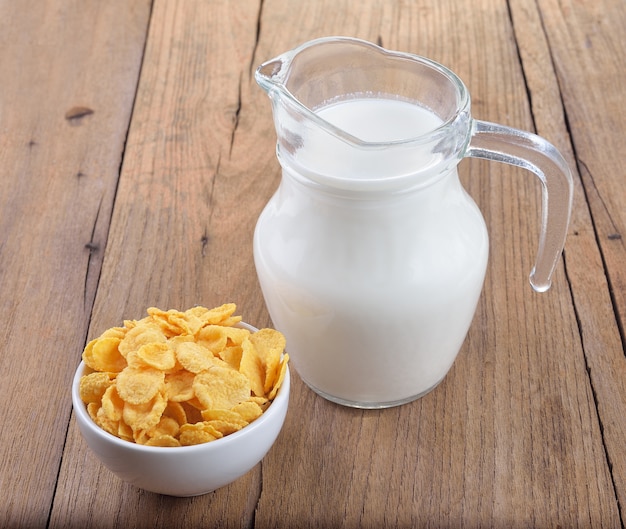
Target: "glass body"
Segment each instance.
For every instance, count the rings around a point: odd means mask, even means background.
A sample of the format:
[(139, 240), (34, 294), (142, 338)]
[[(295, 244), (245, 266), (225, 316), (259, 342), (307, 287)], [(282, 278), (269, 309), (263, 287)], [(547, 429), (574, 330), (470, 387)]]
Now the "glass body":
[(365, 408), (389, 407), (410, 401), (433, 389), (451, 368), (470, 326), (483, 282), (487, 262), (488, 238), (481, 214), (458, 180), (456, 165), (465, 156), (485, 157), (525, 167), (539, 176), (543, 185), (543, 223), (539, 253), (530, 281), (536, 290), (546, 290), (563, 245), (571, 206), (571, 177), (566, 165), (554, 147), (535, 135), (471, 119), (469, 94), (458, 77), (441, 65), (417, 56), (388, 51), (361, 40), (336, 37), (313, 41), (260, 66), (255, 77), (272, 101), (277, 137), (277, 154), (284, 173), (279, 188), (259, 217), (254, 238), (254, 258), (261, 286), (274, 326), (285, 334), (292, 362), (304, 381), (319, 394), (341, 404)]

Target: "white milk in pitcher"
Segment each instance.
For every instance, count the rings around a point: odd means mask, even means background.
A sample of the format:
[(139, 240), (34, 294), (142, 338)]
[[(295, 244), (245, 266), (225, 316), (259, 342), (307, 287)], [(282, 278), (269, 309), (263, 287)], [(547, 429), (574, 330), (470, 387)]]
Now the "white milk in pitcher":
[[(386, 142), (411, 139), (434, 130), (442, 124), (442, 120), (435, 114), (418, 105), (397, 99), (361, 98), (363, 99), (352, 99), (323, 107), (315, 113), (340, 129), (364, 141), (371, 142)], [(347, 178), (359, 178), (360, 175), (343, 175)]]
[[(371, 160), (361, 150), (327, 134), (303, 139), (306, 160), (319, 161), (318, 166), (331, 170), (341, 166), (343, 180), (381, 180), (381, 192), (353, 195), (304, 184), (284, 159), (282, 184), (259, 218), (254, 239), (255, 261), (264, 296), (275, 327), (285, 334), (294, 367), (309, 386), (332, 401), (362, 407), (381, 407), (400, 404), (421, 396), (439, 383), (450, 368), (462, 344), (474, 314), (486, 268), (488, 239), (482, 215), (460, 185), (455, 169), (449, 170), (419, 189), (390, 193), (385, 191), (386, 168), (399, 168), (394, 149), (378, 149)], [(363, 141), (382, 142), (402, 140), (426, 134), (441, 125), (441, 120), (423, 107), (395, 99), (356, 99), (334, 104), (316, 112), (325, 120)], [(414, 162), (414, 173), (420, 170), (421, 153), (402, 155)]]

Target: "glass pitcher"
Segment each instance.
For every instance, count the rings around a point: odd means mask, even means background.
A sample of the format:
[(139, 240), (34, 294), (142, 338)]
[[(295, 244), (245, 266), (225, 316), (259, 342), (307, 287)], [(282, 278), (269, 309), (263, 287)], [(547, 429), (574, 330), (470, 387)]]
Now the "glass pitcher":
[(469, 93), (460, 79), (451, 71), (433, 61), (406, 53), (392, 52), (358, 39), (336, 37), (314, 40), (259, 66), (255, 78), (271, 99), (277, 137), (277, 156), (282, 168), (281, 184), (259, 217), (254, 234), (254, 259), (261, 287), (273, 325), (285, 335), (292, 363), (305, 383), (321, 396), (340, 404), (362, 408), (381, 408), (403, 404), (418, 398), (436, 387), (452, 366), (471, 323), (484, 280), (488, 254), (488, 236), (482, 215), (458, 180), (457, 164), (466, 156), (495, 160), (526, 168), (540, 177), (543, 193), (542, 226), (536, 262), (529, 279), (535, 291), (547, 291), (564, 244), (572, 201), (572, 178), (564, 159), (550, 143), (532, 134), (471, 118)]

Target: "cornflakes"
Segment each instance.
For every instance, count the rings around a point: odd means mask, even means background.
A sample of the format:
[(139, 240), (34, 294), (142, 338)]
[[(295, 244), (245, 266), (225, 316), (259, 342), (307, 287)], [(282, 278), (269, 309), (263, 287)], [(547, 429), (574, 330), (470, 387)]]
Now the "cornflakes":
[(158, 393), (149, 401), (144, 403), (136, 404), (125, 402), (123, 410), (122, 419), (132, 430), (135, 435), (139, 435), (142, 431), (150, 429), (158, 424), (167, 405), (167, 401), (162, 393)]
[(125, 402), (120, 398), (115, 385), (110, 385), (103, 395), (101, 400), (101, 404), (104, 415), (111, 421), (121, 421)]
[(260, 396), (264, 395), (264, 388), (265, 369), (255, 347), (249, 339), (246, 339), (242, 345), (242, 355), (240, 363), (239, 371), (248, 378), (252, 392), (257, 396)]
[(231, 303), (212, 309), (194, 307), (183, 312), (152, 307), (147, 310), (148, 316), (138, 320), (125, 320), (123, 326), (109, 329), (86, 345), (82, 359), (90, 371), (81, 378), (79, 392), (91, 418), (104, 430), (124, 440), (150, 446), (168, 447), (185, 446), (213, 441), (241, 429), (261, 416), (274, 398), (285, 377), (289, 358), (284, 352), (285, 340), (282, 334), (272, 329), (262, 329), (253, 333), (236, 325), (242, 317), (234, 315), (237, 305)]
[(221, 433), (211, 426), (202, 422), (192, 424), (186, 424), (180, 427), (179, 443), (184, 446), (199, 444), (212, 441), (224, 437)]
[(149, 438), (145, 443), (146, 446), (173, 447), (177, 447), (181, 446), (180, 441), (174, 437), (169, 435), (162, 435), (155, 437)]
[(121, 398), (126, 402), (132, 404), (143, 404), (149, 401), (162, 389), (164, 389), (164, 382), (165, 374), (161, 371), (157, 369), (149, 367), (144, 368), (131, 366), (128, 366), (117, 376), (116, 381), (117, 390)]
[(81, 378), (79, 388), (79, 392), (81, 400), (86, 403), (96, 403), (100, 402), (104, 393), (114, 382), (117, 373), (101, 372), (94, 372)]
[(142, 346), (138, 349), (137, 354), (138, 359), (142, 361), (147, 366), (164, 371), (170, 370), (176, 366), (176, 357), (173, 349), (166, 343), (150, 343)]
[(212, 352), (205, 347), (194, 342), (183, 342), (178, 345), (176, 351), (176, 357), (179, 363), (188, 371), (192, 373), (197, 374), (207, 370), (216, 365), (216, 360)]
[(83, 359), (86, 365), (95, 371), (118, 372), (122, 370), (127, 363), (120, 353), (118, 347), (121, 341), (118, 337), (102, 337), (98, 339), (93, 340), (87, 345), (83, 354)]
[(202, 405), (202, 409), (229, 409), (238, 404), (246, 400), (250, 395), (250, 382), (246, 376), (230, 367), (214, 366), (196, 375), (193, 384), (193, 389), (196, 396)]

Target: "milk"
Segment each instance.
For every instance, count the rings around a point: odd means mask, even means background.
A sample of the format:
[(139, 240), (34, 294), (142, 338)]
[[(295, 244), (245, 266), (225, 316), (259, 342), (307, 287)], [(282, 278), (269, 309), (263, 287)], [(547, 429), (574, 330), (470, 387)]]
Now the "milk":
[[(419, 105), (399, 99), (365, 98), (355, 98), (324, 106), (315, 113), (334, 126), (364, 141), (371, 142), (387, 142), (405, 140), (417, 137), (434, 130), (442, 125), (442, 120), (438, 116)], [(359, 178), (359, 174), (343, 174), (347, 178)]]
[[(322, 128), (303, 132), (298, 149), (280, 156), (283, 172), (282, 183), (258, 220), (254, 241), (255, 262), (261, 286), (274, 326), (285, 334), (292, 363), (305, 382), (318, 393), (339, 403), (362, 407), (386, 407), (413, 400), (435, 387), (452, 366), (472, 320), (486, 269), (488, 239), (481, 213), (460, 185), (454, 164), (442, 172), (439, 155), (418, 146), (392, 148), (356, 146)], [(379, 98), (359, 98), (335, 103), (317, 110), (317, 115), (342, 131), (365, 142), (397, 142), (431, 133), (442, 125), (441, 119), (423, 107), (403, 100)], [(397, 192), (401, 183), (408, 189)]]

